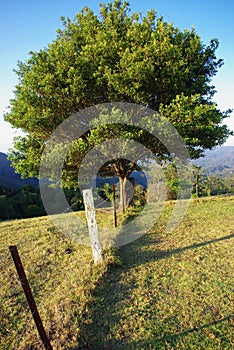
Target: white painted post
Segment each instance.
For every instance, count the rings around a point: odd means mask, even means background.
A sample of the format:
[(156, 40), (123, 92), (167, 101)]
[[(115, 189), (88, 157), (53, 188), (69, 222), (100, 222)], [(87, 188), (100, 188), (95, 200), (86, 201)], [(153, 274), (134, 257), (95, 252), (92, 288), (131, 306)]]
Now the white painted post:
[(89, 234), (90, 238), (93, 255), (95, 264), (99, 264), (99, 263), (103, 262), (102, 251), (102, 249), (98, 233), (98, 229), (95, 212), (92, 190), (93, 189), (85, 189), (87, 190), (83, 190), (83, 196), (85, 208)]

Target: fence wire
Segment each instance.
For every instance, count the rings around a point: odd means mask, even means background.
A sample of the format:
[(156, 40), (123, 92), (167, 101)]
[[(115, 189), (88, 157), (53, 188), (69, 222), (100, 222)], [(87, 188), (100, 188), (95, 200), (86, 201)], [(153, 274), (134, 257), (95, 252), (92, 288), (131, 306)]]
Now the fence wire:
[[(8, 247), (8, 248), (0, 250), (0, 269), (2, 281), (1, 280), (0, 303), (0, 340), (0, 349), (7, 350), (16, 350), (25, 348), (21, 344), (24, 337), (27, 337), (27, 333), (29, 329), (29, 325), (31, 325), (30, 329), (34, 334), (34, 344), (38, 339), (37, 330), (33, 323), (33, 315), (31, 314), (19, 279)], [(27, 237), (27, 239), (23, 239), (16, 244), (15, 244), (19, 250), (19, 252), (34, 298), (38, 299), (37, 297), (40, 293), (42, 287), (49, 283), (49, 277), (46, 281), (43, 269), (48, 264), (47, 259), (51, 253), (51, 242), (47, 242), (47, 244), (43, 244), (42, 252), (35, 257), (31, 258), (30, 264), (27, 263), (27, 253), (24, 252), (25, 248), (30, 251), (32, 247), (32, 240), (36, 236), (33, 234)], [(37, 307), (43, 308), (43, 300), (37, 300)], [(58, 252), (53, 248), (53, 258), (57, 260), (56, 255)], [(40, 348), (40, 343), (38, 343), (38, 348)], [(43, 278), (39, 277), (43, 274)]]
[[(66, 328), (63, 318), (63, 314), (66, 309), (66, 298), (68, 293), (73, 293), (72, 298), (76, 298), (76, 285), (73, 280), (70, 280), (69, 272), (74, 266), (76, 267), (80, 264), (71, 254), (73, 251), (75, 243), (70, 239), (47, 225), (46, 232), (43, 237), (36, 233), (29, 234), (24, 238), (16, 241), (17, 238), (10, 237), (9, 246), (0, 250), (0, 327), (0, 350), (43, 349), (43, 346), (41, 342), (28, 305), (9, 250), (10, 245), (16, 245), (34, 298), (40, 315), (47, 334), (51, 337), (55, 336), (58, 345), (59, 341), (60, 331)], [(68, 264), (60, 264), (67, 258)], [(6, 246), (7, 241), (2, 240)], [(69, 287), (69, 283), (73, 284)], [(69, 264), (71, 260), (71, 267)]]
[(28, 317), (26, 322), (24, 326), (20, 331), (18, 337), (15, 338), (12, 344), (9, 345), (11, 346), (5, 349), (7, 350), (7, 349), (11, 350), (15, 350), (19, 349), (20, 344), (21, 340), (26, 332), (27, 330), (27, 329), (32, 322), (32, 316), (31, 313)]

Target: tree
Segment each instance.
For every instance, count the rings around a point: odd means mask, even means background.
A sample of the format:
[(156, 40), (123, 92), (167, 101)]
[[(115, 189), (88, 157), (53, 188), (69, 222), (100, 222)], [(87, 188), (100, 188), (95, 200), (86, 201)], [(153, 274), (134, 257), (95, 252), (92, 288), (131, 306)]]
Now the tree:
[(210, 196), (223, 194), (230, 193), (231, 193), (231, 189), (227, 184), (225, 181), (225, 177), (221, 176), (209, 175), (205, 175), (204, 177), (203, 175), (203, 180), (201, 184), (201, 194), (204, 195)]
[[(27, 135), (15, 140), (14, 147), (10, 155), (13, 166), (23, 176), (37, 176), (42, 153), (48, 139), (55, 128), (73, 113), (96, 104), (114, 101), (136, 103), (150, 108), (161, 113), (175, 126), (186, 144), (192, 158), (200, 156), (204, 149), (209, 149), (224, 142), (231, 133), (222, 121), (228, 116), (230, 111), (221, 112), (212, 101), (215, 90), (210, 82), (224, 62), (215, 56), (219, 41), (212, 39), (208, 45), (204, 44), (194, 29), (181, 31), (172, 24), (167, 23), (152, 10), (145, 15), (130, 12), (129, 4), (125, 1), (114, 0), (112, 4), (100, 4), (100, 17), (86, 7), (73, 20), (62, 18), (64, 28), (59, 30), (56, 39), (44, 49), (37, 52), (30, 52), (30, 58), (25, 62), (19, 62), (16, 72), (19, 80), (15, 90), (15, 96), (10, 103), (10, 111), (5, 116), (5, 120), (11, 123), (14, 127), (22, 129)], [(149, 147), (156, 153), (162, 153), (163, 147), (147, 135), (134, 128), (129, 129), (110, 126), (96, 127), (83, 135), (80, 141), (74, 144), (64, 165), (64, 184), (71, 187), (75, 185), (79, 165), (84, 154), (101, 140), (124, 134), (143, 143), (147, 140)], [(109, 164), (114, 174), (118, 176), (124, 186), (132, 170), (136, 169), (136, 165), (123, 159), (119, 159)], [(107, 170), (108, 164), (103, 170)]]
[(176, 169), (176, 165), (173, 163), (169, 163), (165, 168), (164, 172), (166, 180), (167, 190), (167, 199), (173, 200), (171, 199), (177, 199), (178, 192), (179, 188), (179, 184), (178, 175)]

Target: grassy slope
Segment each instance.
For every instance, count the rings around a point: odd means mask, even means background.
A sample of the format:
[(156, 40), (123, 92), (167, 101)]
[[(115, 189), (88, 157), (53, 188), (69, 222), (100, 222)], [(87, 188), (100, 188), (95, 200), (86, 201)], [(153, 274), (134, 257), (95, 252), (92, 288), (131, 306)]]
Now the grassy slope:
[(233, 248), (234, 243), (233, 212), (234, 197), (205, 200), (192, 204), (180, 226), (172, 234), (165, 233), (165, 224), (173, 205), (168, 204), (160, 220), (150, 232), (139, 240), (121, 248), (118, 253), (122, 261), (120, 266), (110, 265), (110, 257), (102, 267), (93, 267), (90, 249), (76, 244), (56, 231), (48, 218), (30, 219), (0, 223), (0, 275), (3, 280), (0, 287), (1, 325), (0, 349), (42, 349), (23, 294), (17, 280), (10, 255), (5, 256), (9, 244), (17, 244), (39, 307), (39, 310), (54, 349), (210, 349), (233, 349), (233, 293), (234, 289), (233, 276), (234, 267)]

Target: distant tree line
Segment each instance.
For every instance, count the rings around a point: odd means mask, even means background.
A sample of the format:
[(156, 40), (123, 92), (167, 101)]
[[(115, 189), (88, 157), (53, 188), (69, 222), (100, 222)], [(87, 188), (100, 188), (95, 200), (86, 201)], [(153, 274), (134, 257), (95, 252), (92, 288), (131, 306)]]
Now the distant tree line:
[[(0, 220), (5, 220), (27, 218), (37, 217), (47, 215), (45, 210), (41, 199), (39, 186), (37, 187), (30, 185), (28, 185), (16, 190), (4, 188), (3, 186), (0, 186)], [(82, 198), (79, 192), (74, 190), (69, 190), (65, 189), (64, 191), (69, 204), (74, 211), (81, 210), (83, 209), (83, 205)], [(55, 194), (53, 208), (54, 213), (60, 213), (59, 203)], [(48, 190), (53, 191), (53, 188), (48, 188)]]
[[(222, 176), (212, 175), (201, 174), (199, 175), (198, 188), (198, 196), (202, 197), (207, 196), (212, 196), (225, 194), (230, 193), (234, 193), (234, 174), (227, 175), (220, 177)], [(195, 191), (194, 189), (194, 193), (195, 195)]]
[(38, 187), (34, 187), (30, 185), (28, 185), (16, 190), (7, 189), (0, 185), (0, 219), (3, 220), (21, 218), (26, 218), (40, 216), (45, 215), (44, 208), (40, 198), (40, 193)]
[[(215, 174), (206, 174), (203, 168), (199, 166), (194, 165), (193, 168), (192, 182), (193, 186), (192, 197), (196, 198), (200, 197), (220, 195), (230, 193), (234, 193), (234, 174), (226, 174), (222, 176)], [(167, 199), (176, 199), (179, 187), (179, 183), (177, 175), (176, 168), (174, 164), (169, 164), (165, 170), (165, 175), (167, 190)]]
[[(18, 189), (8, 189), (0, 185), (0, 221), (5, 220), (27, 218), (37, 217), (47, 215), (41, 199), (39, 187), (28, 185)], [(221, 177), (214, 175), (206, 175), (203, 171), (201, 167), (194, 166), (193, 181), (193, 190), (192, 197), (198, 197), (211, 196), (234, 193), (234, 174), (226, 175)], [(167, 195), (167, 199), (170, 200), (176, 199), (179, 187), (179, 184), (176, 172), (176, 169), (171, 163), (165, 171), (165, 179)], [(79, 190), (69, 189), (63, 189), (69, 205), (72, 209), (74, 211), (84, 210), (83, 200)], [(147, 189), (140, 184), (135, 183), (133, 197), (129, 204), (135, 206), (141, 206), (145, 204)], [(105, 200), (112, 202), (113, 198), (113, 188), (106, 178), (107, 181), (100, 184), (99, 195)], [(53, 206), (52, 210), (55, 214), (61, 212), (60, 202), (56, 196), (56, 191), (51, 187), (48, 186), (48, 191), (54, 191), (54, 199), (52, 205)], [(165, 187), (162, 185), (162, 191), (165, 191)], [(156, 194), (160, 196), (160, 192)], [(119, 192), (118, 185), (117, 188)]]

